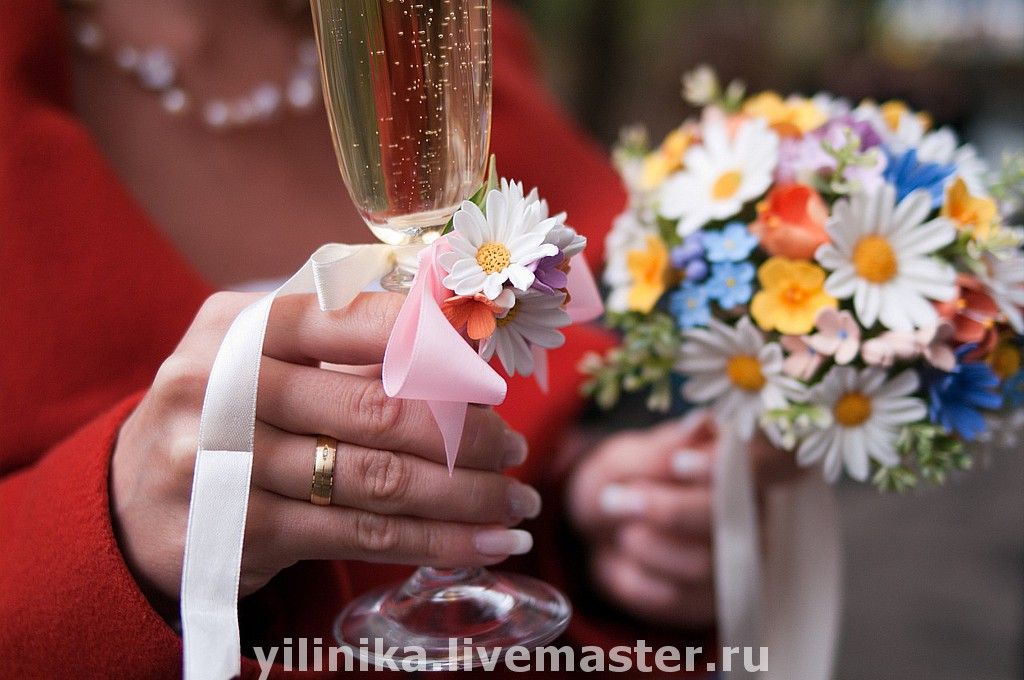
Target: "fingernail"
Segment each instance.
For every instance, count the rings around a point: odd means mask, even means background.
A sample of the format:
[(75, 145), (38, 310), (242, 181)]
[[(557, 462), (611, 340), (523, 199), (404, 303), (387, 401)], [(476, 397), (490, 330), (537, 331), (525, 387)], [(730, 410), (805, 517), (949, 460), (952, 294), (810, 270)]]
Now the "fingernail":
[(526, 460), (528, 453), (528, 445), (525, 437), (521, 434), (512, 430), (506, 430), (504, 438), (504, 452), (502, 463), (505, 468), (520, 466)]
[(642, 515), (647, 505), (647, 499), (641, 491), (617, 484), (612, 484), (605, 487), (600, 494), (599, 503), (602, 510), (605, 514), (615, 517), (635, 516)]
[(529, 551), (533, 545), (532, 535), (527, 531), (516, 529), (508, 530), (500, 529), (484, 530), (477, 533), (474, 538), (474, 545), (478, 552), (484, 555), (491, 556), (516, 555), (523, 554)]
[(699, 452), (688, 450), (680, 450), (673, 455), (670, 460), (670, 466), (673, 473), (677, 478), (687, 480), (704, 475), (708, 472), (710, 465), (709, 460), (707, 456)]
[(509, 485), (507, 492), (507, 504), (509, 513), (512, 517), (533, 519), (540, 514), (542, 502), (540, 494), (532, 487), (518, 482), (514, 482)]

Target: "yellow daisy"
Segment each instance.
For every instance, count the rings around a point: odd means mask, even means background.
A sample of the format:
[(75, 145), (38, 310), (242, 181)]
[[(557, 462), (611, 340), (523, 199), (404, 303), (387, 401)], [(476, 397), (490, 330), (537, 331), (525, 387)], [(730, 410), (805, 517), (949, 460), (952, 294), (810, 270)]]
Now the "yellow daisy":
[(646, 250), (630, 250), (627, 255), (627, 266), (632, 278), (632, 285), (629, 291), (628, 304), (630, 310), (649, 313), (666, 289), (669, 266), (669, 252), (663, 241), (656, 236), (649, 235), (646, 240)]
[(824, 290), (825, 270), (807, 261), (775, 256), (763, 262), (757, 275), (763, 289), (754, 296), (751, 306), (751, 315), (764, 331), (777, 330), (786, 335), (804, 335), (814, 328), (816, 315), (824, 308), (837, 308), (837, 300)]

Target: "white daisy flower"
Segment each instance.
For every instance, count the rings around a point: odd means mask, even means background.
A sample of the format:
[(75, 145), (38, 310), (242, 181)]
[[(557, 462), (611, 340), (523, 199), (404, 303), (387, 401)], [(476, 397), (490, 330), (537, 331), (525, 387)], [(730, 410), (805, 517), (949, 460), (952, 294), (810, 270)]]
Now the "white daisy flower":
[(752, 436), (762, 413), (767, 410), (787, 407), (790, 401), (800, 401), (806, 390), (800, 382), (783, 374), (783, 349), (776, 343), (766, 343), (765, 337), (754, 325), (749, 317), (745, 316), (733, 327), (712, 318), (706, 329), (693, 329), (684, 333), (677, 369), (688, 377), (683, 389), (683, 396), (694, 403), (712, 402), (712, 408), (724, 421), (736, 426), (741, 436), (747, 440)]
[(648, 236), (656, 233), (655, 228), (642, 221), (633, 209), (628, 209), (615, 218), (611, 229), (605, 239), (605, 251), (607, 259), (602, 279), (610, 290), (607, 300), (607, 308), (613, 312), (625, 312), (629, 310), (629, 292), (633, 284), (633, 276), (628, 267), (628, 255), (630, 251), (643, 250), (646, 246)]
[(587, 242), (586, 237), (579, 235), (574, 228), (566, 224), (567, 213), (563, 211), (552, 216), (549, 205), (546, 199), (540, 198), (538, 188), (533, 188), (529, 194), (525, 194), (523, 184), (503, 178), (500, 181), (502, 192), (506, 194), (511, 203), (525, 202), (526, 207), (536, 206), (538, 213), (538, 217), (542, 222), (550, 217), (554, 219), (555, 223), (545, 239), (545, 243), (553, 244), (563, 253), (566, 261), (584, 250)]
[(524, 293), (516, 293), (515, 305), (496, 321), (496, 327), (493, 333), (480, 343), (479, 355), (489, 361), (496, 353), (508, 375), (531, 375), (534, 368), (532, 346), (549, 349), (560, 347), (565, 341), (564, 335), (557, 329), (567, 326), (571, 323), (569, 315), (562, 307), (565, 298), (563, 294), (553, 295), (529, 291)]
[(883, 466), (889, 467), (899, 464), (896, 444), (902, 427), (924, 419), (928, 411), (924, 401), (911, 396), (919, 387), (919, 378), (911, 368), (886, 382), (887, 371), (873, 366), (862, 370), (847, 366), (834, 366), (819, 383), (809, 390), (808, 401), (831, 411), (831, 423), (807, 436), (796, 451), (799, 465), (808, 466), (822, 460), (824, 477), (828, 482), (836, 482), (844, 466), (851, 478), (865, 481), (870, 473), (869, 458)]
[(540, 219), (540, 210), (536, 204), (529, 204), (521, 197), (521, 186), (519, 192), (491, 190), (486, 197), (486, 216), (473, 202), (465, 201), (453, 217), (454, 229), (447, 238), (452, 250), (441, 255), (439, 261), (448, 273), (442, 283), (458, 295), (471, 295), (480, 292), (493, 301), (500, 294), (506, 281), (523, 292), (533, 284), (535, 276), (530, 266), (543, 257), (556, 254), (559, 248), (544, 241), (556, 223), (556, 218)]
[(1024, 335), (1024, 255), (1017, 249), (1003, 253), (988, 253), (984, 256), (985, 272), (980, 279), (1015, 332)]
[(832, 241), (818, 248), (815, 257), (831, 273), (824, 284), (826, 292), (839, 299), (853, 298), (856, 313), (864, 328), (870, 328), (877, 321), (892, 330), (910, 330), (934, 325), (938, 319), (936, 311), (927, 299), (944, 301), (956, 296), (955, 272), (952, 266), (931, 257), (933, 253), (954, 240), (957, 231), (951, 221), (940, 217), (924, 223), (931, 210), (931, 197), (926, 190), (915, 190), (896, 206), (893, 186), (886, 184), (872, 191), (854, 194), (850, 199), (838, 200), (825, 227)]
[(730, 140), (725, 121), (709, 121), (702, 126), (702, 144), (691, 147), (684, 156), (684, 169), (669, 177), (661, 188), (660, 211), (664, 217), (680, 220), (677, 229), (680, 236), (687, 236), (713, 220), (723, 220), (738, 214), (745, 203), (761, 196), (772, 184), (772, 175), (778, 159), (779, 137), (768, 128), (767, 121), (757, 118), (742, 124), (734, 138)]

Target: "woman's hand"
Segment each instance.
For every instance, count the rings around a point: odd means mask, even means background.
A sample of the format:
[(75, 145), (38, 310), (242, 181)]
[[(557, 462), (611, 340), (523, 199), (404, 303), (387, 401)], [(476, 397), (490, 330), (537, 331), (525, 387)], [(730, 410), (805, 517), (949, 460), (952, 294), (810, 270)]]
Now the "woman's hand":
[[(568, 508), (575, 526), (590, 540), (592, 549), (591, 571), (594, 584), (612, 601), (634, 616), (657, 623), (697, 629), (714, 624), (714, 593), (712, 585), (712, 474), (717, 435), (713, 419), (707, 411), (698, 411), (677, 422), (669, 422), (647, 431), (629, 431), (607, 438), (575, 469), (568, 488)], [(751, 445), (755, 475), (760, 485), (783, 481), (797, 473), (792, 455), (776, 451), (761, 439)]]
[[(441, 436), (424, 402), (387, 398), (378, 373), (387, 339), (403, 298), (392, 293), (368, 293), (340, 311), (322, 313), (312, 295), (285, 296), (274, 302), (265, 339), (257, 403), (254, 463), (240, 579), (240, 594), (252, 593), (283, 568), (303, 559), (349, 559), (446, 567), (493, 564), (532, 547), (529, 533), (506, 528), (540, 513), (540, 496), (535, 490), (501, 474), (502, 469), (522, 463), (526, 456), (525, 438), (509, 429), (490, 408), (470, 407), (455, 475), (449, 478)], [(172, 356), (161, 367), (151, 389), (122, 428), (113, 456), (110, 487), (115, 528), (129, 567), (153, 602), (166, 606), (178, 599), (186, 525), (201, 410), (207, 378), (220, 342), (235, 316), (260, 295), (219, 293), (206, 302)], [(315, 506), (309, 501), (317, 433), (338, 439), (332, 506)], [(350, 373), (319, 368), (320, 361), (362, 368)]]

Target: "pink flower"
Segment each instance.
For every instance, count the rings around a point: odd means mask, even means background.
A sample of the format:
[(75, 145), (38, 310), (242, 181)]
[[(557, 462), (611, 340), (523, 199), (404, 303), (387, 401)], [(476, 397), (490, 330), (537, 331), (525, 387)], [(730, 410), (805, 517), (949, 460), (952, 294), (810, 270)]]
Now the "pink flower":
[(906, 360), (915, 358), (920, 355), (920, 350), (917, 340), (916, 333), (909, 331), (888, 331), (865, 342), (861, 349), (861, 355), (866, 364), (886, 367), (890, 367), (898, 360)]
[(789, 376), (805, 381), (810, 380), (822, 363), (824, 357), (807, 344), (805, 336), (790, 336), (782, 336), (780, 343), (788, 354), (783, 364), (783, 371)]
[(850, 363), (857, 354), (860, 347), (860, 329), (854, 317), (847, 311), (838, 311), (834, 309), (826, 308), (819, 313), (815, 322), (819, 332), (809, 338), (807, 342), (818, 353), (834, 357), (836, 363), (843, 365)]
[(864, 343), (861, 349), (861, 356), (867, 364), (889, 367), (899, 360), (909, 360), (923, 356), (930, 364), (939, 369), (948, 372), (955, 368), (956, 359), (952, 346), (956, 328), (949, 322), (941, 321), (936, 325), (914, 331), (888, 331)]
[(956, 357), (952, 345), (956, 331), (954, 325), (945, 321), (941, 321), (936, 325), (931, 327), (918, 330), (916, 339), (921, 352), (925, 359), (935, 367), (946, 372), (950, 372), (956, 367)]

